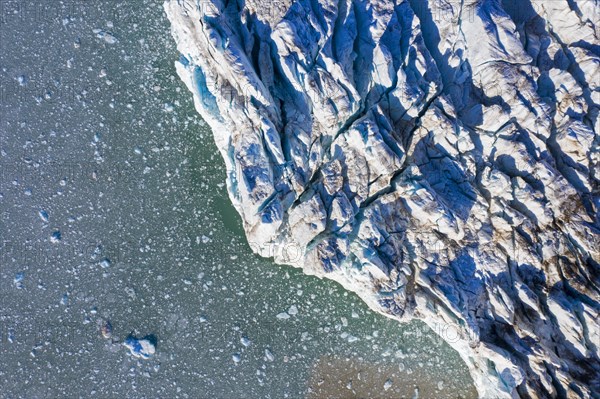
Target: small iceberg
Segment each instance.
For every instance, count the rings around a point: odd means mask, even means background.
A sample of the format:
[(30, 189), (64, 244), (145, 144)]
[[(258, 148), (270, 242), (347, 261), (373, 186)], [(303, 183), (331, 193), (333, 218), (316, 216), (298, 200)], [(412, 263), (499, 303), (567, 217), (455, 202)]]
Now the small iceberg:
[(61, 232), (57, 230), (53, 232), (50, 238), (50, 241), (53, 243), (57, 243), (61, 241), (62, 237), (62, 236)]
[(45, 223), (47, 223), (49, 219), (49, 215), (48, 215), (47, 211), (43, 210), (40, 210), (38, 213), (41, 220)]
[[(100, 324), (100, 331), (103, 338), (107, 339), (111, 339), (112, 337), (112, 329), (113, 331), (112, 325), (109, 320), (102, 320)], [(154, 349), (153, 352), (154, 354)]]
[(93, 29), (93, 33), (97, 35), (95, 36), (100, 39), (103, 39), (106, 43), (110, 44), (114, 44), (118, 42), (118, 39), (110, 32), (100, 29)]
[(153, 335), (147, 336), (142, 339), (138, 339), (134, 336), (130, 334), (122, 344), (129, 349), (131, 354), (135, 357), (139, 358), (148, 359), (154, 355), (156, 351), (156, 339)]
[(23, 287), (23, 283), (25, 276), (26, 275), (22, 272), (18, 273), (17, 273), (13, 281), (16, 288), (18, 289), (22, 289)]

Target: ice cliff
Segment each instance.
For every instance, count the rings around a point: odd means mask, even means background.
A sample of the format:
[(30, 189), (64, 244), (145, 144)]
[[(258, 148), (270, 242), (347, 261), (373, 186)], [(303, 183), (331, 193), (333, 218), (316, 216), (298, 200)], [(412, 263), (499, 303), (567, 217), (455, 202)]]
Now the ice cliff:
[(226, 164), (229, 196), (242, 218), (249, 242), (255, 251), (318, 276), (332, 279), (361, 296), (373, 310), (402, 321), (417, 318), (424, 320), (462, 355), (482, 398), (587, 398), (600, 396), (600, 290), (600, 2), (596, 0), (295, 0), (170, 0), (164, 4), (180, 53), (178, 72), (194, 95), (196, 108), (211, 127)]

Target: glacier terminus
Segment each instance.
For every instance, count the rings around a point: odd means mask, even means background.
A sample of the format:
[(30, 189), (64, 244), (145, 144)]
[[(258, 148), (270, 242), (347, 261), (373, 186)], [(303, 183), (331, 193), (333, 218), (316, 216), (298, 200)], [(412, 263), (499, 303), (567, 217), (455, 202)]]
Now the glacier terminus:
[(254, 252), (300, 268), (306, 273), (334, 280), (357, 294), (375, 311), (400, 321), (422, 319), (462, 356), (481, 398), (597, 398), (600, 393), (600, 121), (600, 1), (589, 0), (170, 0), (164, 4), (181, 57), (176, 70), (193, 95), (197, 110), (209, 124), (227, 168), (227, 188)]

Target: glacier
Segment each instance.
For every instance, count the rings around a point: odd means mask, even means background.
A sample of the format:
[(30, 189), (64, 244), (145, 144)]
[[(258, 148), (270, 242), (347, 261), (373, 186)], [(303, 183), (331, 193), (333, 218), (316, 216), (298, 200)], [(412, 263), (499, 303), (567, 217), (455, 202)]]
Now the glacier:
[(238, 213), (253, 251), (278, 263), (301, 267), (305, 273), (336, 281), (357, 294), (375, 311), (399, 321), (421, 319), (457, 350), (468, 367), (481, 398), (591, 398), (600, 396), (600, 279), (600, 2), (596, 0), (199, 0), (167, 0), (164, 5), (181, 56), (176, 71), (193, 94), (197, 110), (210, 125), (226, 166), (228, 194)]

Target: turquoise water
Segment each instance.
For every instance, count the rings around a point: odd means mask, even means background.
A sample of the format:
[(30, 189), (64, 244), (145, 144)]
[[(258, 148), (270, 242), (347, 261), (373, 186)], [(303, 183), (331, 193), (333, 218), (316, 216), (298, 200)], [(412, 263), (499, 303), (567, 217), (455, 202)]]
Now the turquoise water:
[[(1, 397), (79, 397), (302, 398), (412, 398), (417, 390), (420, 398), (476, 398), (468, 372), (458, 355), (419, 322), (403, 325), (370, 312), (359, 299), (332, 282), (305, 276), (298, 270), (273, 264), (252, 254), (244, 238), (240, 220), (226, 195), (224, 166), (208, 128), (194, 110), (190, 95), (176, 76), (173, 64), (179, 56), (169, 35), (168, 24), (159, 2), (102, 3), (30, 2), (36, 6), (2, 10), (0, 66), (2, 88), (0, 154), (1, 263), (0, 276), (0, 375)], [(132, 358), (120, 344), (130, 332), (139, 337), (151, 334), (157, 338), (157, 352), (149, 361)], [(98, 324), (108, 319), (113, 327), (113, 339), (102, 338)], [(60, 241), (50, 239), (58, 230)]]

